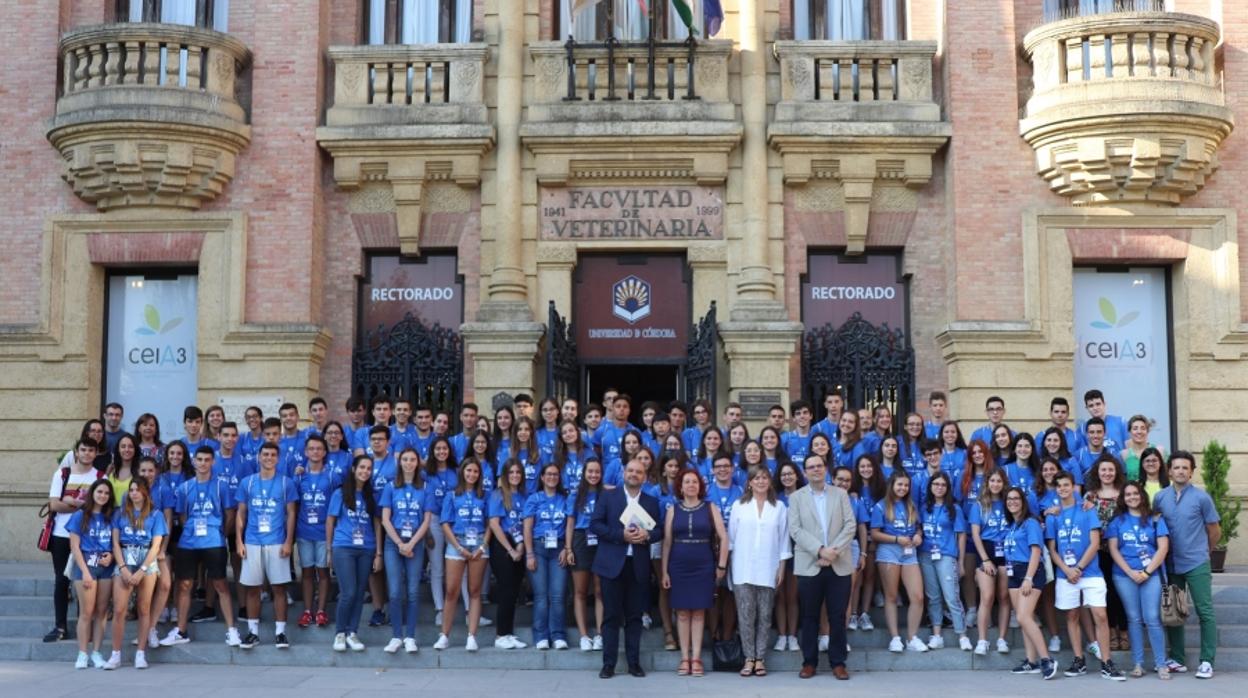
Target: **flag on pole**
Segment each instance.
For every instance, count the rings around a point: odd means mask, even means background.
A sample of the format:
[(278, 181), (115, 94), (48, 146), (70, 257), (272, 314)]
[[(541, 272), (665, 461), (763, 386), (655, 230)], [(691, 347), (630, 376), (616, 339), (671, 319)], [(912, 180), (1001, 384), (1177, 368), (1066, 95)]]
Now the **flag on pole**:
[(672, 4), (677, 13), (680, 17), (683, 23), (687, 28), (691, 36), (697, 35), (697, 31), (693, 23), (693, 13), (688, 0), (672, 0)]
[(583, 10), (594, 6), (597, 4), (597, 0), (572, 0), (571, 13), (574, 16)]
[(706, 36), (711, 37), (715, 36), (721, 28), (723, 22), (724, 16), (721, 0), (703, 0), (704, 27)]

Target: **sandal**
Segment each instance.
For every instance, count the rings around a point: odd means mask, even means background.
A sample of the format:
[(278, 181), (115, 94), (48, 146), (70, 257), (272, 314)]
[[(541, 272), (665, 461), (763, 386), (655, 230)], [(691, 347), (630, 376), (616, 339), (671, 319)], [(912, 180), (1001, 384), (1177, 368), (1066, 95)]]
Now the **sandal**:
[(754, 676), (762, 677), (767, 675), (767, 670), (764, 663), (764, 659), (755, 660), (754, 672)]
[(691, 660), (691, 676), (696, 677), (704, 677), (704, 668), (702, 660), (696, 658)]
[(751, 659), (745, 659), (742, 668), (739, 673), (741, 677), (751, 677), (754, 673), (755, 660)]
[(686, 658), (682, 658), (679, 663), (678, 668), (676, 672), (678, 676), (685, 676), (689, 675), (690, 671), (690, 660)]
[(665, 634), (664, 641), (664, 647), (665, 651), (674, 651), (678, 649), (677, 644), (675, 640), (671, 634)]

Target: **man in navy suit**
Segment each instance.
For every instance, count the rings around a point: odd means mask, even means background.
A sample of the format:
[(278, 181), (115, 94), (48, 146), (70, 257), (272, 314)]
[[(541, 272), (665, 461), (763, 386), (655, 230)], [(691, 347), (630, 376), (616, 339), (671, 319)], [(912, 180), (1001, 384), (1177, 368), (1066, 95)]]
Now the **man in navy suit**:
[[(603, 633), (603, 666), (598, 676), (604, 679), (613, 677), (617, 660), (621, 620), (624, 620), (626, 657), (630, 675), (644, 678), (645, 672), (640, 663), (641, 617), (649, 605), (648, 595), (651, 565), (649, 545), (662, 540), (663, 530), (658, 524), (660, 517), (658, 500), (640, 490), (645, 478), (645, 467), (637, 461), (629, 461), (624, 470), (624, 487), (604, 491), (599, 495), (590, 522), (590, 532), (597, 536), (599, 543), (592, 570), (600, 579), (604, 610)], [(648, 531), (636, 524), (625, 526), (619, 519), (630, 503), (638, 503), (656, 524)]]

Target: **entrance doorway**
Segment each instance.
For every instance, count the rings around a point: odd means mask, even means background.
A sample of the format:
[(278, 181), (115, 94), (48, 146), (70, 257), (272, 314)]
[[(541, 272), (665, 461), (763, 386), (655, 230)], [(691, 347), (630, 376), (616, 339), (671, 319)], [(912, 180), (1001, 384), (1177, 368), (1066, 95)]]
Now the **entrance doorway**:
[(585, 367), (585, 393), (589, 402), (596, 403), (600, 401), (605, 388), (614, 387), (618, 392), (628, 394), (632, 399), (632, 411), (630, 422), (641, 428), (641, 403), (652, 400), (665, 406), (681, 395), (680, 376), (681, 365), (675, 364), (613, 364), (609, 365), (591, 365)]

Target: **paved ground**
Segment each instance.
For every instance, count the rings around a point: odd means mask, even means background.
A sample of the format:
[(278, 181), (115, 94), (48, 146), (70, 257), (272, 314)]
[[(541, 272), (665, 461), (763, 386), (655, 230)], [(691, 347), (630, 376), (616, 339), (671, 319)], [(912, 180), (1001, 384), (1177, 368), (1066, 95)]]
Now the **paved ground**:
[(1120, 684), (1090, 676), (1078, 679), (1059, 678), (1047, 683), (1035, 676), (1017, 677), (1004, 672), (868, 673), (854, 675), (848, 683), (837, 682), (826, 672), (803, 682), (793, 672), (746, 679), (729, 674), (713, 674), (701, 679), (680, 678), (670, 673), (652, 674), (643, 680), (623, 675), (604, 682), (591, 673), (561, 671), (377, 670), (342, 668), (229, 667), (188, 665), (155, 667), (143, 672), (128, 668), (114, 672), (91, 670), (75, 672), (70, 664), (16, 662), (0, 664), (0, 682), (6, 696), (82, 696), (85, 685), (72, 679), (89, 680), (92, 694), (167, 695), (174, 693), (180, 698), (220, 695), (238, 697), (255, 695), (312, 698), (323, 696), (411, 696), (416, 691), (434, 689), (438, 698), (479, 698), (490, 695), (529, 696), (548, 694), (602, 698), (664, 695), (713, 696), (717, 698), (799, 696), (856, 695), (887, 698), (932, 694), (934, 676), (946, 692), (952, 688), (960, 697), (1069, 696), (1077, 690), (1080, 698), (1129, 695), (1133, 698), (1196, 698), (1231, 695), (1240, 676), (1228, 672), (1206, 682), (1182, 675), (1165, 684), (1153, 676)]

